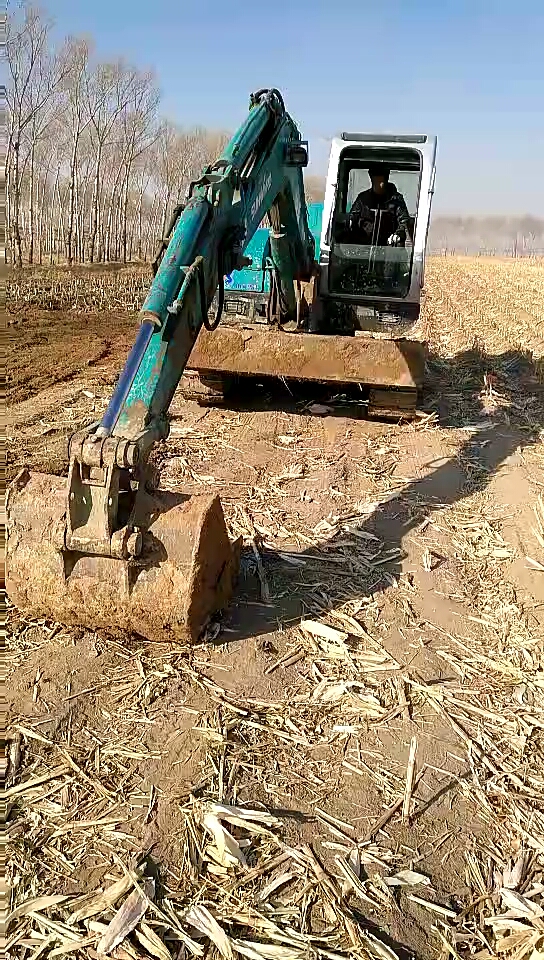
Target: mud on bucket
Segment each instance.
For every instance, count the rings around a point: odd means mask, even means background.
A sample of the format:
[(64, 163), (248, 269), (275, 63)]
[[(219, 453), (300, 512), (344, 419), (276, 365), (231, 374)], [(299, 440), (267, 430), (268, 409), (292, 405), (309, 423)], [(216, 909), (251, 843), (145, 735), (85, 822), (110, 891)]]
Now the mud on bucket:
[(63, 529), (66, 506), (66, 478), (22, 471), (9, 489), (7, 507), (6, 589), (12, 602), (31, 616), (50, 618), (66, 624), (136, 632), (154, 641), (196, 641), (213, 613), (225, 607), (231, 596), (239, 564), (240, 542), (230, 543), (219, 498), (216, 494), (188, 497), (167, 491), (155, 491), (146, 502), (147, 521), (143, 529), (143, 548), (140, 557), (129, 561), (87, 555), (61, 549), (58, 531)]

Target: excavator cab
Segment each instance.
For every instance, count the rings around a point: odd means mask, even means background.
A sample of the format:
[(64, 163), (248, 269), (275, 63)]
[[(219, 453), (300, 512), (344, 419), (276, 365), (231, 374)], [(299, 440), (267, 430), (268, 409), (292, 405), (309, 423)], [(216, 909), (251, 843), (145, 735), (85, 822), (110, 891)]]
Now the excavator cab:
[[(419, 315), (421, 289), (423, 285), (424, 261), (434, 181), (436, 140), (423, 135), (400, 136), (345, 133), (333, 141), (328, 172), (320, 249), (320, 295), (325, 301), (325, 317), (344, 305), (364, 329), (364, 320), (370, 316), (379, 321), (415, 321)], [(381, 196), (374, 193), (372, 173), (376, 167), (386, 172)]]

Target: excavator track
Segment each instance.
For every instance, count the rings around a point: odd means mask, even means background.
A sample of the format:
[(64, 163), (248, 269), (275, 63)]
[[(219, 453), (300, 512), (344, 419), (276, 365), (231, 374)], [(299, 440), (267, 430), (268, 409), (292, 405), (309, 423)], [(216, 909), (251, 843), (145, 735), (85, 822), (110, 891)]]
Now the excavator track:
[(390, 390), (372, 389), (369, 393), (367, 413), (369, 419), (387, 420), (396, 421), (413, 419), (417, 414), (417, 408), (419, 393), (417, 389)]
[(220, 374), (201, 374), (197, 371), (187, 369), (181, 379), (179, 387), (184, 399), (195, 401), (202, 406), (223, 406), (226, 401), (234, 379)]

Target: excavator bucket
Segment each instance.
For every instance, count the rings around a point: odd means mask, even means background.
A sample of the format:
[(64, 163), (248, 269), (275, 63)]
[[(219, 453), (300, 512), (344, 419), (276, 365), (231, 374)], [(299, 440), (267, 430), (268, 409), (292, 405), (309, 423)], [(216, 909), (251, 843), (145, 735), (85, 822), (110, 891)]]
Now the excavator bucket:
[(212, 614), (226, 605), (231, 595), (238, 567), (240, 544), (229, 541), (219, 497), (212, 495), (187, 497), (171, 492), (157, 491), (145, 496), (141, 519), (143, 546), (139, 557), (128, 560), (85, 554), (65, 549), (62, 542), (67, 505), (67, 482), (65, 478), (30, 472), (25, 468), (11, 484), (7, 502), (8, 532), (6, 563), (6, 587), (11, 601), (31, 616), (49, 618), (67, 624), (135, 632), (153, 641), (196, 641)]
[(425, 362), (424, 344), (418, 341), (381, 339), (363, 336), (341, 336), (286, 332), (269, 328), (224, 326), (212, 333), (202, 329), (188, 361), (188, 369), (182, 381), (183, 394), (206, 404), (221, 400), (221, 391), (233, 378), (264, 376), (296, 381), (309, 381), (342, 385), (357, 384), (368, 388), (369, 412), (378, 415), (409, 416), (415, 412), (419, 390), (423, 386)]

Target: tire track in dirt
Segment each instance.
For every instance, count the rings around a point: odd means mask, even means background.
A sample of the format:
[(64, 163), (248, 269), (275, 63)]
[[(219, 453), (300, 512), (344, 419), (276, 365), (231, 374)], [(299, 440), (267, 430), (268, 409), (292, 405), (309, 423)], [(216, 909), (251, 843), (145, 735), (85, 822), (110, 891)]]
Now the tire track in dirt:
[(87, 369), (111, 363), (119, 371), (135, 337), (137, 326), (134, 313), (77, 313), (73, 311), (43, 310), (25, 306), (17, 316), (17, 323), (10, 328), (7, 349), (7, 403), (21, 402), (56, 384), (67, 382), (78, 376), (84, 379)]

